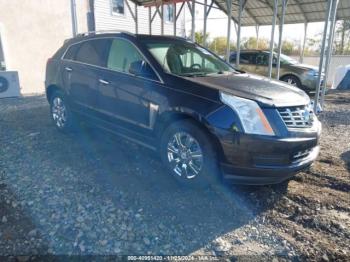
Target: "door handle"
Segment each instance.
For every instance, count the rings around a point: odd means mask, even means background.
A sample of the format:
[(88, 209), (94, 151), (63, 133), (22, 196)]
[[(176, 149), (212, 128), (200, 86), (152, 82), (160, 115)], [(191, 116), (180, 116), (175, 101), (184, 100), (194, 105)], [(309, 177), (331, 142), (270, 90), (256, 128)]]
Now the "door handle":
[(108, 85), (110, 83), (108, 81), (101, 79), (99, 79), (99, 82), (104, 85)]
[(68, 73), (69, 72), (73, 71), (72, 68), (68, 67), (65, 67), (65, 69)]

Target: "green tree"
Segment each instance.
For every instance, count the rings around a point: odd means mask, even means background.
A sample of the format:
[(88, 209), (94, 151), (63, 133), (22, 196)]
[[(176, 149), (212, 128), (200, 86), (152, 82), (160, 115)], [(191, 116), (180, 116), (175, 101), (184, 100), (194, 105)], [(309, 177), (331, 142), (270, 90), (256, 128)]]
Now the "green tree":
[[(199, 31), (201, 32), (195, 32), (195, 41), (197, 44), (204, 45), (204, 36), (203, 31)], [(206, 38), (208, 44), (209, 34), (210, 33), (206, 33)]]
[(342, 20), (344, 21), (340, 21), (336, 28), (334, 43), (335, 51), (336, 54), (341, 54), (345, 55), (346, 54), (350, 54), (350, 42), (349, 44), (350, 38), (350, 20)]
[(250, 37), (248, 38), (243, 38), (242, 41), (242, 49), (258, 49), (265, 50), (269, 48), (269, 42), (268, 40), (263, 38), (258, 40), (258, 46), (257, 43), (257, 38), (255, 37)]
[(299, 49), (299, 47), (297, 43), (290, 41), (286, 40), (282, 42), (282, 53), (288, 55), (298, 55)]
[[(224, 56), (226, 55), (227, 39), (226, 37), (216, 37), (210, 42), (209, 47), (209, 49), (219, 55)], [(230, 50), (232, 51), (236, 50), (236, 48), (234, 44), (232, 42), (230, 45)]]

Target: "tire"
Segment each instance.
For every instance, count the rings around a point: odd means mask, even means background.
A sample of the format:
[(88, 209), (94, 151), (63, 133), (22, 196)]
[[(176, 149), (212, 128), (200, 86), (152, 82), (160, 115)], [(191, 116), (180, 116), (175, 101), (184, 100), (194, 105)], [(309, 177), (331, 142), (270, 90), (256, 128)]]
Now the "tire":
[[(207, 188), (212, 184), (216, 184), (219, 180), (219, 170), (217, 156), (209, 136), (201, 127), (191, 120), (181, 120), (167, 126), (161, 138), (160, 151), (162, 162), (166, 166), (168, 171), (180, 184), (188, 187), (203, 188)], [(179, 142), (180, 140), (183, 147), (181, 151), (178, 140)]]
[(288, 76), (283, 76), (281, 79), (281, 80), (299, 88), (302, 88), (302, 86), (301, 82), (298, 77), (291, 75), (286, 75)]
[(72, 132), (75, 126), (73, 113), (72, 113), (65, 97), (64, 93), (60, 91), (56, 91), (51, 95), (50, 100), (50, 110), (51, 118), (54, 124), (59, 131), (64, 132)]

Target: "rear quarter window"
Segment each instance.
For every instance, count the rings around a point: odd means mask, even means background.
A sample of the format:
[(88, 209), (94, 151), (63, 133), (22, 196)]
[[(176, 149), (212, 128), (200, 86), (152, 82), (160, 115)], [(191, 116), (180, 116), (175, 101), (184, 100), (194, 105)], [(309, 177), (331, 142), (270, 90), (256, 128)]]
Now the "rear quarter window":
[(80, 45), (79, 44), (75, 44), (69, 47), (64, 55), (64, 59), (71, 60), (75, 60), (76, 54), (77, 52), (80, 47)]

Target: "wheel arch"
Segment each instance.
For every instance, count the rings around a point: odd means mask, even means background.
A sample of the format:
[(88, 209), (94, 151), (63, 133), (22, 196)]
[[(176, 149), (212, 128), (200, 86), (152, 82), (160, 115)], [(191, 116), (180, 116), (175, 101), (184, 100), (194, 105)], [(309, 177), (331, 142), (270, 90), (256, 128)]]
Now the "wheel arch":
[(52, 85), (47, 86), (46, 91), (46, 96), (48, 101), (50, 102), (51, 98), (54, 93), (54, 92), (59, 91), (65, 94), (64, 90), (62, 88), (55, 84), (50, 84)]
[(199, 127), (206, 132), (213, 144), (214, 150), (217, 150), (219, 158), (221, 160), (224, 155), (223, 150), (220, 143), (218, 138), (210, 131), (210, 127), (208, 122), (206, 121), (205, 117), (191, 110), (186, 110), (182, 109), (181, 111), (177, 110), (173, 110), (164, 112), (160, 115), (158, 117), (154, 127), (155, 136), (160, 139), (162, 134), (167, 127), (171, 124), (178, 121), (185, 120), (190, 120)]
[(286, 73), (281, 76), (280, 76), (279, 80), (283, 81), (281, 80), (284, 78), (290, 76), (296, 77), (299, 81), (301, 81), (299, 76), (296, 74), (292, 72), (287, 72), (289, 73)]

